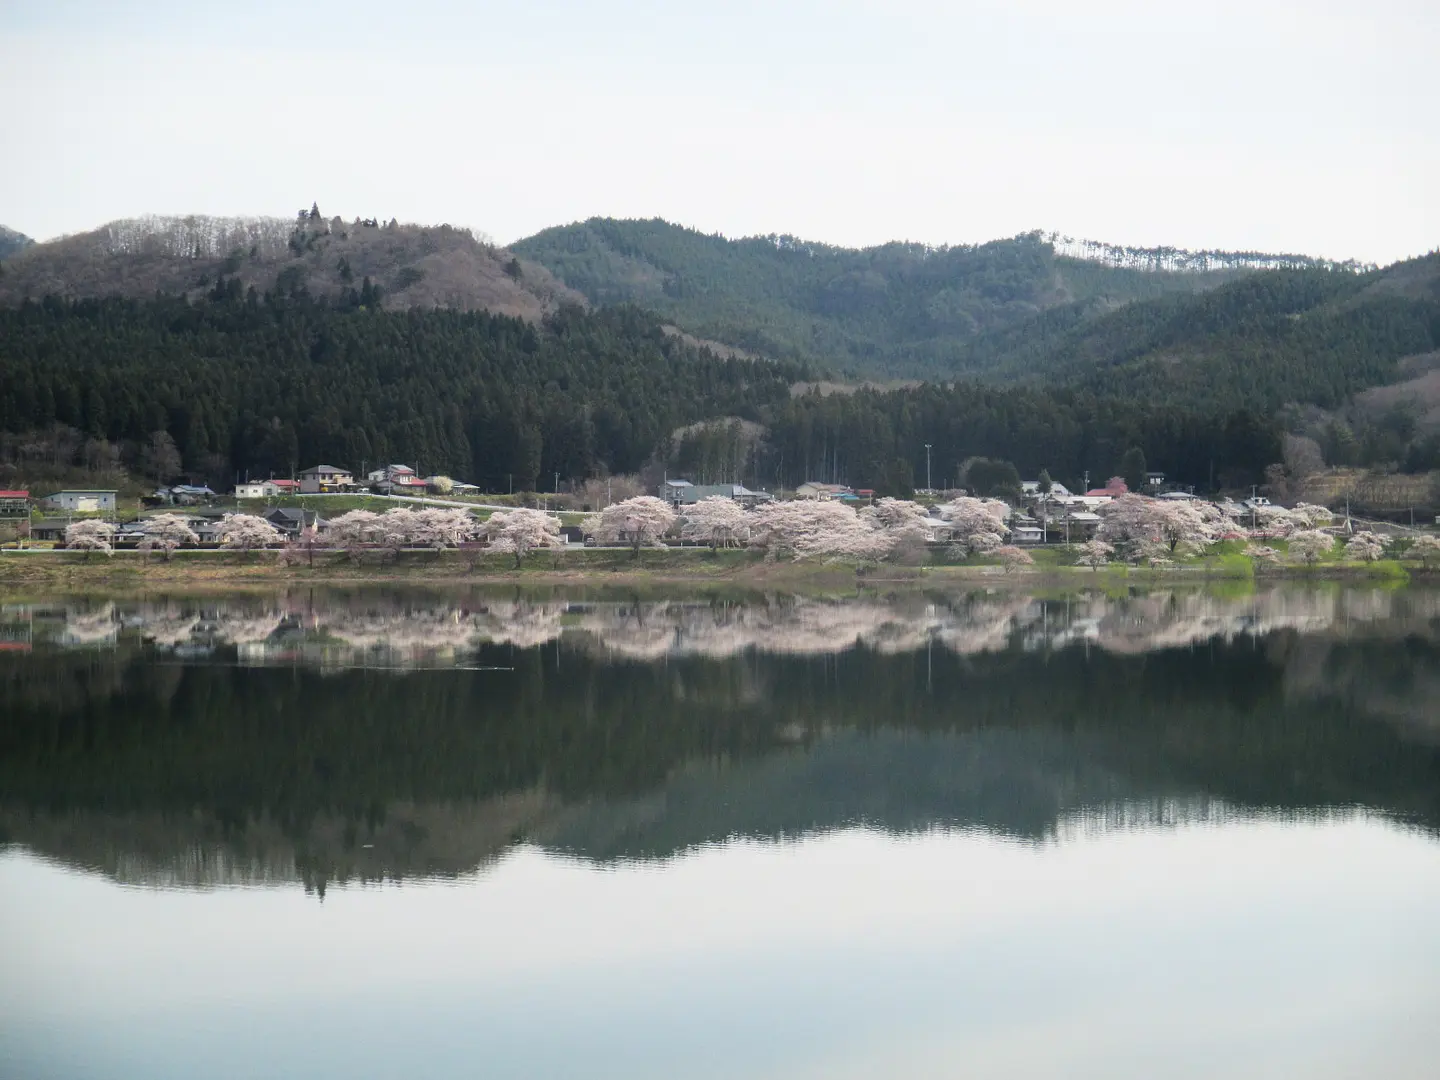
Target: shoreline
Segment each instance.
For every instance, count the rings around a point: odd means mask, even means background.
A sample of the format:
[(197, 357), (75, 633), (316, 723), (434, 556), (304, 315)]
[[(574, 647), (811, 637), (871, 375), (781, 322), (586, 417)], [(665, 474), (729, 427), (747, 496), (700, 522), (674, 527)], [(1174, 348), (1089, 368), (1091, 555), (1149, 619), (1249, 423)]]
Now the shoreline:
[(1389, 561), (1374, 563), (1324, 563), (1314, 566), (1252, 566), (1249, 573), (1236, 573), (1233, 562), (1222, 568), (1217, 560), (1155, 569), (1115, 563), (1097, 570), (1079, 566), (1044, 565), (1007, 570), (998, 565), (959, 564), (916, 566), (810, 561), (769, 562), (745, 551), (646, 550), (635, 556), (630, 551), (596, 550), (531, 555), (519, 570), (508, 556), (477, 560), (459, 552), (408, 552), (393, 562), (356, 564), (337, 552), (318, 555), (315, 565), (279, 566), (272, 552), (178, 552), (169, 561), (134, 551), (107, 557), (63, 551), (0, 552), (0, 598), (21, 592), (95, 590), (124, 592), (177, 586), (205, 591), (302, 585), (337, 586), (405, 585), (568, 588), (610, 588), (673, 587), (840, 592), (873, 589), (927, 589), (947, 586), (1102, 587), (1193, 584), (1236, 585), (1263, 581), (1370, 582), (1390, 585), (1440, 576), (1436, 570)]

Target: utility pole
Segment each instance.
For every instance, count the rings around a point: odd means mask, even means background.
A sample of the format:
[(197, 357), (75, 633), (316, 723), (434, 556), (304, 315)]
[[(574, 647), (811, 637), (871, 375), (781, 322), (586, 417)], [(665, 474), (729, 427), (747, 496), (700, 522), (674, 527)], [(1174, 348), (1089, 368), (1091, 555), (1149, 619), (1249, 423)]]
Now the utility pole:
[(513, 495), (513, 473), (509, 473), (511, 474), (507, 474), (508, 478), (508, 484), (509, 494)]
[(926, 453), (927, 475), (926, 487), (928, 491), (933, 490), (931, 479), (931, 444), (925, 444)]
[(554, 490), (557, 496), (559, 492), (558, 483), (558, 471), (555, 471), (554, 476)]

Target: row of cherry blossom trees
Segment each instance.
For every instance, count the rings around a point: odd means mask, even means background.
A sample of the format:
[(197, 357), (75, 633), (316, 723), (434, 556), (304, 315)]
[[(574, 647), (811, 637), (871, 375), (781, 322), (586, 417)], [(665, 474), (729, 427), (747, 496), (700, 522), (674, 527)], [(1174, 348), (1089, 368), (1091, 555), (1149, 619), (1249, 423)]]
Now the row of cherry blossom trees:
[[(953, 555), (991, 554), (1008, 571), (1034, 562), (1023, 549), (1007, 544), (1009, 507), (1001, 501), (961, 497), (928, 511), (915, 502), (886, 498), (860, 510), (836, 501), (769, 502), (749, 511), (727, 497), (706, 498), (678, 512), (659, 498), (641, 495), (615, 504), (585, 519), (581, 529), (601, 545), (657, 546), (676, 531), (682, 538), (719, 547), (744, 546), (774, 558), (904, 559), (937, 538), (948, 538)], [(564, 546), (557, 517), (527, 508), (496, 512), (484, 523), (463, 508), (399, 508), (380, 513), (356, 509), (335, 518), (323, 538), (310, 525), (292, 540), (261, 516), (228, 513), (215, 528), (223, 548), (239, 550), (280, 547), (280, 560), (290, 563), (320, 548), (340, 548), (358, 561), (369, 550), (393, 555), (406, 548), (442, 549), (462, 546), (514, 555), (517, 568), (532, 551)], [(1256, 511), (1256, 530), (1248, 533), (1211, 503), (1165, 501), (1127, 494), (1107, 505), (1095, 537), (1077, 548), (1079, 563), (1097, 569), (1115, 558), (1158, 566), (1224, 539), (1285, 538), (1291, 560), (1312, 564), (1335, 551), (1336, 537), (1316, 527), (1332, 520), (1329, 509), (1301, 504), (1293, 509), (1265, 506)], [(141, 548), (165, 555), (199, 538), (182, 517), (165, 513), (146, 520)], [(75, 550), (113, 553), (115, 525), (86, 519), (67, 528), (66, 545)], [(1363, 531), (1345, 543), (1345, 558), (1371, 562), (1385, 556), (1385, 540)], [(1408, 552), (1428, 564), (1440, 558), (1440, 538), (1423, 536), (1413, 542)], [(1261, 561), (1279, 561), (1278, 549), (1253, 542), (1246, 552)]]
[[(730, 499), (719, 496), (702, 499), (678, 512), (658, 498), (643, 496), (621, 501), (586, 519), (581, 528), (600, 545), (656, 546), (676, 531), (681, 538), (719, 547), (748, 547), (774, 558), (848, 558), (866, 561), (903, 557), (940, 535), (947, 535), (965, 554), (995, 552), (1003, 546), (1010, 531), (1004, 523), (1011, 510), (1002, 501), (960, 498), (937, 508), (935, 517), (916, 502), (887, 498), (859, 510), (841, 502), (804, 500), (769, 502), (749, 511)], [(1008, 557), (1010, 566), (1023, 564), (1013, 551)]]

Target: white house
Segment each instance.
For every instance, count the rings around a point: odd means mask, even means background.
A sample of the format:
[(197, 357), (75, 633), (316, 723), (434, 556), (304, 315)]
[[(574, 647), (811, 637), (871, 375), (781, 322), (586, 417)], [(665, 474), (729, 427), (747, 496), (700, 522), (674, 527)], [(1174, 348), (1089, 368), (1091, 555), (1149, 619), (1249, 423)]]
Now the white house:
[(39, 500), (47, 509), (61, 510), (80, 513), (113, 513), (116, 508), (116, 490), (88, 489), (86, 490), (62, 490)]
[[(1072, 494), (1067, 487), (1061, 483), (1052, 481), (1050, 490), (1047, 494), (1051, 497), (1067, 497)], [(1028, 496), (1042, 495), (1039, 489), (1039, 481), (1022, 481), (1022, 494)]]
[(261, 480), (236, 485), (233, 496), (237, 499), (263, 499), (276, 497), (281, 493), (281, 489), (272, 481), (266, 480)]

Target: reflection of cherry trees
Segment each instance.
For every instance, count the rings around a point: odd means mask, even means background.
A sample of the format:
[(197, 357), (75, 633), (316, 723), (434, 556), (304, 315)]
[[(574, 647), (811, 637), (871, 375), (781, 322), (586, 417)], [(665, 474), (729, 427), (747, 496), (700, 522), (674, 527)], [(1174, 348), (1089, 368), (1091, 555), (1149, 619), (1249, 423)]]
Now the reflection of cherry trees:
[(1397, 627), (1395, 632), (1430, 635), (1440, 623), (1440, 595), (1424, 592), (1397, 594), (1387, 590), (1303, 590), (1281, 587), (1240, 597), (1220, 597), (1199, 590), (1161, 589), (1122, 597), (1088, 594), (1047, 601), (1005, 590), (935, 600), (923, 596), (842, 600), (779, 598), (740, 604), (700, 601), (571, 603), (564, 600), (480, 599), (468, 607), (389, 602), (328, 603), (306, 595), (297, 607), (284, 601), (253, 601), (207, 609), (178, 600), (68, 611), (60, 644), (112, 642), (124, 631), (169, 647), (190, 643), (246, 645), (250, 663), (271, 653), (290, 662), (367, 663), (380, 656), (387, 667), (463, 662), (484, 646), (538, 647), (564, 639), (573, 647), (643, 662), (668, 656), (731, 657), (750, 651), (780, 655), (833, 655), (857, 647), (888, 653), (906, 653), (933, 647), (964, 655), (1011, 649), (1056, 649), (1079, 643), (1125, 654), (1290, 630), (1302, 634), (1347, 634), (1362, 626)]

